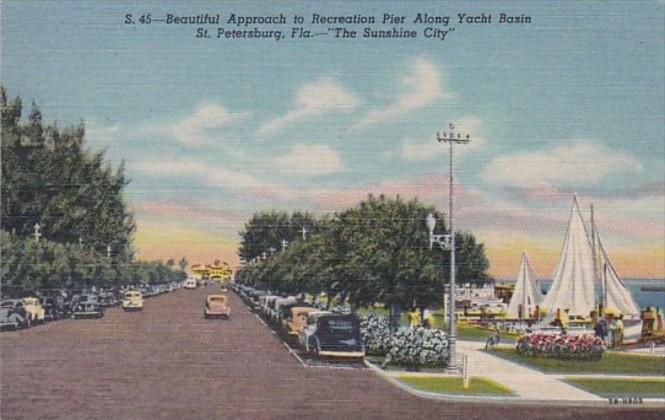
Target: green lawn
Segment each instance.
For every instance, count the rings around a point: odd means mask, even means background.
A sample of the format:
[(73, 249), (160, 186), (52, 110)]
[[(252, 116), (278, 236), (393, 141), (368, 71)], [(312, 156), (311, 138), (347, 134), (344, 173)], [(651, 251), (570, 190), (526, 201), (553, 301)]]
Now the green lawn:
[[(457, 338), (461, 340), (480, 341), (484, 342), (492, 335), (493, 331), (488, 329), (484, 329), (472, 324), (457, 322)], [(442, 308), (437, 310), (433, 311), (434, 323), (433, 327), (447, 331), (447, 323), (443, 321), (445, 319)], [(375, 313), (378, 315), (388, 316), (388, 312), (387, 309), (381, 308), (361, 308), (359, 311), (360, 314), (364, 314), (370, 311)], [(400, 320), (400, 325), (405, 326), (409, 326), (408, 313), (406, 312), (402, 312)], [(503, 342), (510, 342), (514, 341), (515, 336), (506, 333), (502, 333), (501, 338)]]
[(483, 377), (472, 377), (469, 381), (469, 386), (466, 390), (462, 386), (464, 381), (459, 377), (425, 377), (405, 374), (398, 376), (398, 379), (418, 390), (436, 393), (471, 395), (492, 395), (507, 396), (514, 395), (510, 389), (500, 384)]
[(584, 361), (562, 360), (526, 356), (518, 354), (513, 346), (501, 346), (491, 351), (492, 354), (520, 363), (547, 373), (594, 373), (652, 375), (665, 376), (665, 358), (657, 356), (639, 355), (605, 352), (601, 360), (597, 361)]
[(602, 378), (589, 378), (569, 377), (565, 381), (573, 385), (600, 396), (607, 397), (619, 396), (620, 397), (646, 397), (665, 398), (665, 378), (618, 379)]

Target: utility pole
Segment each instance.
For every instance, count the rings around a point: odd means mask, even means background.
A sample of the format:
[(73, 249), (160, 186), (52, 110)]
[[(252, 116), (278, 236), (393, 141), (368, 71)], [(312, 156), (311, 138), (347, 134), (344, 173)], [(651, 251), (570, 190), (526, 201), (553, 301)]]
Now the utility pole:
[(453, 144), (466, 144), (470, 142), (470, 135), (463, 135), (455, 131), (455, 125), (450, 123), (448, 132), (444, 131), (442, 135), (437, 132), (437, 141), (449, 144), (450, 148), (449, 157), (449, 223), (450, 245), (451, 258), (450, 259), (450, 281), (449, 304), (449, 349), (450, 355), (447, 370), (453, 372), (457, 372), (456, 347), (456, 336), (455, 313), (456, 290), (455, 286), (456, 280), (455, 249), (455, 233), (453, 221), (454, 173)]
[(306, 239), (306, 238), (308, 231), (305, 226), (303, 226), (301, 231), (302, 233), (302, 238), (304, 242)]

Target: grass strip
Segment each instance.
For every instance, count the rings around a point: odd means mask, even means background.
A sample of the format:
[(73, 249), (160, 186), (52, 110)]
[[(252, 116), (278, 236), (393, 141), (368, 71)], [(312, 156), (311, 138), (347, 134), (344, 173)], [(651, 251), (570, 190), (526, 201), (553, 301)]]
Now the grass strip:
[(527, 356), (517, 353), (514, 347), (503, 346), (490, 351), (491, 354), (519, 363), (546, 373), (555, 373), (574, 374), (578, 373), (601, 374), (621, 374), (654, 375), (665, 376), (665, 357), (657, 356), (605, 352), (601, 360), (595, 361), (562, 360)]
[(503, 385), (484, 377), (472, 377), (469, 381), (469, 388), (463, 389), (463, 381), (461, 377), (444, 377), (418, 376), (405, 374), (397, 376), (399, 380), (409, 385), (418, 390), (436, 393), (468, 395), (485, 395), (510, 396), (515, 395), (510, 389)]
[(641, 378), (637, 379), (627, 378), (592, 378), (570, 377), (565, 379), (566, 382), (592, 393), (605, 397), (644, 397), (665, 398), (665, 378)]

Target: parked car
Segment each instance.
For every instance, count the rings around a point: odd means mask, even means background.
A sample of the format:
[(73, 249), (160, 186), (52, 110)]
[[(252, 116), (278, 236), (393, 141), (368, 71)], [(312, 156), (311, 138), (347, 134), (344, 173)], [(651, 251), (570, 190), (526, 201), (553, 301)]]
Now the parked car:
[(52, 321), (64, 318), (69, 315), (69, 308), (66, 299), (66, 295), (63, 293), (43, 293), (40, 299), (40, 303), (45, 311), (45, 321)]
[(184, 284), (184, 288), (187, 289), (196, 289), (197, 287), (197, 283), (196, 279), (192, 278), (188, 278), (185, 282)]
[(144, 305), (144, 301), (143, 296), (141, 292), (137, 290), (131, 290), (126, 292), (125, 293), (122, 302), (122, 306), (123, 310), (128, 311), (138, 311), (143, 310)]
[(16, 329), (30, 326), (30, 320), (25, 309), (23, 301), (19, 299), (7, 299), (0, 302), (0, 327), (4, 328), (9, 327), (9, 328)]
[(24, 304), (26, 315), (29, 319), (31, 324), (40, 323), (45, 322), (45, 310), (40, 303), (39, 298), (35, 297), (26, 297), (22, 299)]
[(100, 306), (98, 296), (94, 294), (82, 294), (74, 297), (72, 301), (72, 318), (99, 318), (104, 316), (104, 309)]
[(117, 303), (115, 294), (113, 292), (107, 291), (108, 292), (103, 292), (99, 294), (99, 302), (100, 306), (105, 307), (109, 307), (113, 306)]
[(320, 312), (309, 312), (307, 315), (307, 324), (301, 331), (299, 335), (299, 342), (301, 346), (308, 354), (319, 357), (344, 358), (364, 358), (365, 352), (360, 333), (360, 325), (359, 320), (355, 315), (343, 314), (338, 314), (322, 311)]
[(298, 300), (286, 303), (279, 304), (278, 313), (278, 320), (281, 325), (285, 328), (285, 322), (291, 319), (292, 315), (291, 309), (294, 307), (314, 307), (314, 304), (308, 301)]
[(216, 317), (220, 317), (228, 319), (230, 318), (230, 308), (228, 304), (228, 299), (226, 295), (217, 294), (215, 295), (208, 295), (206, 299), (204, 310), (204, 316), (206, 319)]
[(307, 324), (308, 318), (308, 314), (312, 312), (319, 312), (316, 308), (309, 306), (299, 306), (298, 305), (290, 307), (290, 316), (282, 321), (282, 327), (289, 340), (297, 342), (300, 333)]

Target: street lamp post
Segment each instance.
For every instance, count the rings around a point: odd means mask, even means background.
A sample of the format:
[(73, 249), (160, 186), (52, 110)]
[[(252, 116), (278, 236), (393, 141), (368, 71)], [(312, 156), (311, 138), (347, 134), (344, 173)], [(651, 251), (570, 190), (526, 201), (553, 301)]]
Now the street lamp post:
[(470, 142), (470, 135), (463, 135), (455, 132), (455, 124), (449, 123), (449, 132), (437, 133), (437, 141), (450, 144), (449, 163), (449, 235), (435, 235), (433, 233), (435, 222), (433, 215), (429, 214), (427, 222), (430, 233), (430, 248), (436, 242), (440, 244), (442, 248), (450, 251), (450, 275), (449, 308), (449, 358), (447, 370), (453, 372), (457, 372), (456, 347), (456, 336), (455, 313), (456, 291), (455, 285), (456, 277), (455, 250), (455, 234), (453, 220), (454, 175), (453, 156), (453, 144), (465, 144)]

